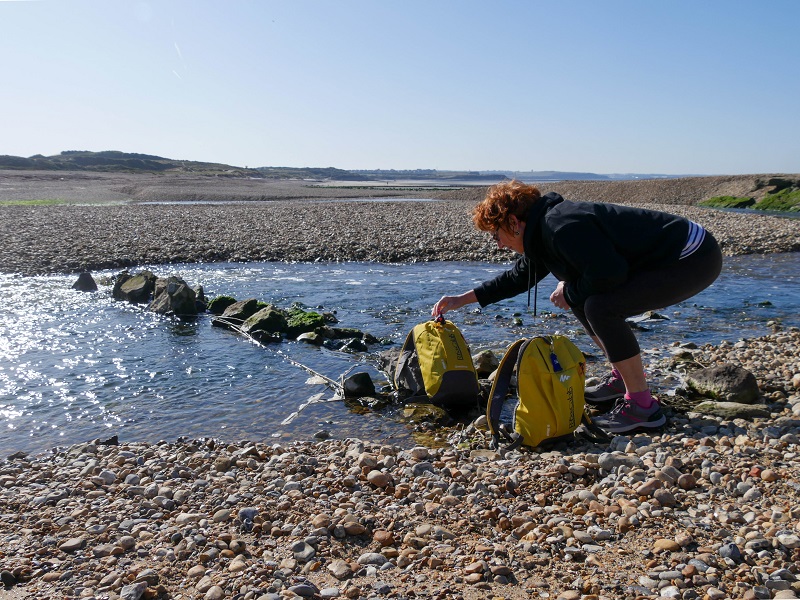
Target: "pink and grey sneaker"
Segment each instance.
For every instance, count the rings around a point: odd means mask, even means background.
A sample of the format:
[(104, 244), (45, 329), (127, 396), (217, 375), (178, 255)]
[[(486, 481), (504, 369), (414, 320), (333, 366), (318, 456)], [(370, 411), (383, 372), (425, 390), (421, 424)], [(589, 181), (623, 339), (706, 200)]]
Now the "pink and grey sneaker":
[(666, 418), (663, 413), (659, 402), (655, 398), (649, 408), (643, 408), (633, 400), (625, 396), (610, 412), (593, 418), (593, 422), (602, 429), (610, 433), (624, 433), (638, 429), (646, 429), (662, 427), (666, 422)]
[(599, 384), (587, 387), (584, 392), (585, 402), (591, 405), (607, 404), (625, 396), (626, 389), (625, 384), (615, 369), (611, 373), (607, 374)]

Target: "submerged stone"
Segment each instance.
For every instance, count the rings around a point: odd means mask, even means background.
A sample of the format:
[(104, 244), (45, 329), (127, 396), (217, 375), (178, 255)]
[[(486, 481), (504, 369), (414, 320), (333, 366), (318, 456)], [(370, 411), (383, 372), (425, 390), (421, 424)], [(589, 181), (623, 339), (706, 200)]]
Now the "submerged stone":
[(405, 406), (403, 412), (403, 417), (412, 423), (428, 423), (436, 425), (448, 425), (452, 420), (445, 409), (429, 403), (410, 403)]

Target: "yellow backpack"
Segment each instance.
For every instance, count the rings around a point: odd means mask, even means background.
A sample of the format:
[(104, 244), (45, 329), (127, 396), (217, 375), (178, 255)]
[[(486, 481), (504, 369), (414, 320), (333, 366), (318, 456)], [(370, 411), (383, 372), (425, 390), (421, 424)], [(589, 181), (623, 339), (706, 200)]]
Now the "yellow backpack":
[(457, 325), (442, 318), (417, 324), (407, 336), (395, 369), (394, 380), (396, 388), (401, 392), (410, 393), (411, 397), (425, 398), (438, 405), (448, 408), (464, 409), (476, 407), (479, 391), (478, 377), (466, 342)]
[[(566, 336), (554, 335), (518, 340), (509, 347), (499, 365), (490, 393), (486, 411), (490, 431), (493, 437), (494, 447), (498, 446), (502, 436), (513, 448), (523, 444), (534, 448), (544, 441), (569, 435), (577, 432), (594, 441), (606, 441), (609, 436), (592, 423), (585, 409), (584, 394), (585, 384), (585, 356)], [(506, 401), (514, 372), (517, 378), (516, 406), (507, 407)]]

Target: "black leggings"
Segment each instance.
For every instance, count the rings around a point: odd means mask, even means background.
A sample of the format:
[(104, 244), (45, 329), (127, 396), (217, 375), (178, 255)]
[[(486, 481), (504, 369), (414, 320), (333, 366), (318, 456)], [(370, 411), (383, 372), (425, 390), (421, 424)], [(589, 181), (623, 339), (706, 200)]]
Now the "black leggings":
[(722, 264), (722, 255), (717, 242), (710, 233), (706, 232), (705, 239), (696, 252), (667, 266), (651, 270), (634, 272), (626, 282), (611, 291), (590, 296), (582, 307), (573, 307), (572, 311), (584, 326), (589, 334), (595, 336), (601, 341), (609, 361), (613, 363), (628, 359), (640, 354), (640, 347), (630, 327), (624, 320), (629, 317), (675, 304), (695, 295), (713, 283), (721, 272)]

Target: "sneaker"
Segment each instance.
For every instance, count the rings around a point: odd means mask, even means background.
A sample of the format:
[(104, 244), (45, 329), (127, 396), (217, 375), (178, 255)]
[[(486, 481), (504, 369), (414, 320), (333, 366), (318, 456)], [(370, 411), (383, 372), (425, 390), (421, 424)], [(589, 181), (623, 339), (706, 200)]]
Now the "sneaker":
[(626, 391), (625, 385), (622, 379), (618, 377), (613, 373), (608, 373), (599, 384), (587, 387), (584, 393), (585, 400), (588, 404), (593, 405), (608, 403), (623, 397)]
[(623, 433), (642, 428), (657, 428), (662, 426), (666, 423), (666, 419), (661, 409), (660, 403), (656, 401), (648, 408), (642, 408), (629, 398), (624, 398), (608, 413), (593, 418), (593, 422), (602, 429), (610, 433)]

